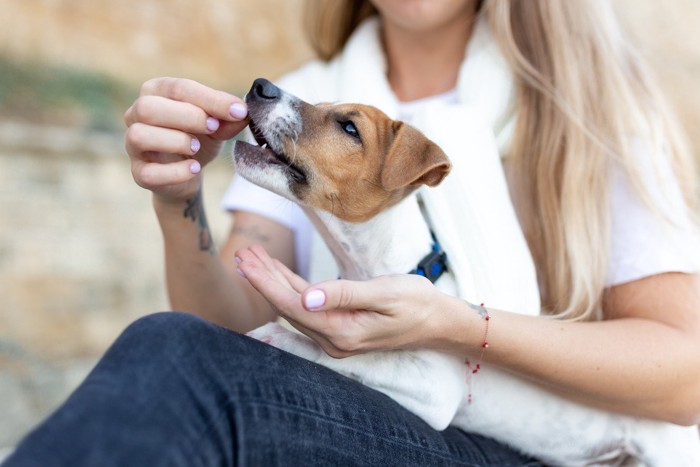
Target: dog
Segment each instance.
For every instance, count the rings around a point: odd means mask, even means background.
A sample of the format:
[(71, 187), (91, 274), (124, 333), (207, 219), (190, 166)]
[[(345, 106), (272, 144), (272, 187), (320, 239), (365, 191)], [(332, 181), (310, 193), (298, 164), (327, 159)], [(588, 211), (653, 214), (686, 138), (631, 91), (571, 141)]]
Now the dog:
[[(421, 271), (421, 263), (428, 277), (442, 253), (432, 237), (415, 194), (421, 186), (436, 187), (449, 173), (452, 164), (442, 150), (414, 127), (391, 119), (374, 107), (356, 104), (308, 104), (264, 79), (256, 79), (247, 95), (251, 132), (257, 144), (236, 140), (233, 155), (236, 171), (251, 182), (300, 204), (334, 254), (342, 278), (359, 281), (381, 275)], [(548, 464), (568, 466), (603, 465), (694, 466), (700, 465), (700, 440), (696, 429), (610, 413), (568, 401), (497, 368), (483, 367), (478, 374), (478, 392), (471, 401), (467, 381), (471, 374), (461, 357), (430, 350), (400, 350), (371, 352), (340, 359), (331, 358), (313, 340), (276, 323), (270, 323), (248, 333), (252, 337), (328, 367), (388, 395), (438, 431), (450, 425), (492, 437)], [(438, 263), (439, 278), (429, 277), (445, 293), (455, 294), (455, 278)]]

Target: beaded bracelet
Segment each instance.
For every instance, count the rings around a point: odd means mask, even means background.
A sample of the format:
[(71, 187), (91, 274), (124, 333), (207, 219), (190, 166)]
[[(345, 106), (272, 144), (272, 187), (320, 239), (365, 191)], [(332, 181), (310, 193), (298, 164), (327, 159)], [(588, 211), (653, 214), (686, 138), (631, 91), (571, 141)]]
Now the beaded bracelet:
[(469, 306), (477, 312), (485, 320), (485, 328), (482, 341), (481, 348), (478, 359), (473, 369), (469, 358), (465, 359), (465, 365), (467, 369), (466, 381), (468, 386), (468, 403), (472, 404), (472, 381), (473, 375), (476, 375), (481, 368), (481, 364), (486, 350), (489, 346), (488, 340), (488, 336), (490, 316), (488, 310), (484, 307), (484, 303), (477, 305), (468, 302)]

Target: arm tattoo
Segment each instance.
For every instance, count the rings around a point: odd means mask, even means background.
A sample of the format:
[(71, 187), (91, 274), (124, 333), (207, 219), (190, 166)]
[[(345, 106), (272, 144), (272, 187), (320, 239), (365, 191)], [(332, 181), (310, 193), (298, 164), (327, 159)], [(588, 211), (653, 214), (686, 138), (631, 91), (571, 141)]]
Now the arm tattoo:
[(467, 301), (467, 304), (480, 315), (481, 318), (485, 318), (489, 315), (488, 314), (487, 310), (485, 309), (483, 305), (478, 305)]
[(200, 189), (193, 198), (188, 200), (185, 210), (183, 212), (183, 217), (188, 218), (197, 223), (199, 236), (199, 247), (200, 251), (207, 251), (212, 254), (215, 253), (212, 238), (206, 217), (202, 199), (202, 190)]
[(249, 228), (237, 227), (234, 223), (234, 227), (232, 233), (234, 235), (241, 235), (260, 243), (266, 243), (270, 241), (270, 236), (260, 231), (259, 226), (253, 226)]

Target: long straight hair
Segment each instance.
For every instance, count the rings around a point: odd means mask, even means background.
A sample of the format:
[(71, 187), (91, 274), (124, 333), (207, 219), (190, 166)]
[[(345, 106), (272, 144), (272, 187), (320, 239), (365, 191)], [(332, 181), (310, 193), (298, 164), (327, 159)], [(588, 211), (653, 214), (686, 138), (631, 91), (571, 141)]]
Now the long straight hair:
[[(561, 319), (589, 320), (602, 319), (602, 305), (610, 248), (609, 174), (612, 164), (620, 164), (640, 197), (664, 219), (644, 186), (638, 160), (630, 147), (632, 135), (651, 148), (652, 157), (669, 157), (690, 212), (697, 211), (698, 195), (697, 171), (678, 124), (637, 54), (623, 36), (609, 1), (601, 0), (485, 0), (479, 3), (479, 14), (486, 15), (491, 31), (514, 75), (516, 86), (516, 124), (510, 151), (505, 160), (512, 198), (537, 269), (543, 312)], [(340, 52), (357, 25), (376, 11), (368, 0), (318, 1), (309, 4), (307, 25), (312, 44), (320, 58), (327, 60)]]

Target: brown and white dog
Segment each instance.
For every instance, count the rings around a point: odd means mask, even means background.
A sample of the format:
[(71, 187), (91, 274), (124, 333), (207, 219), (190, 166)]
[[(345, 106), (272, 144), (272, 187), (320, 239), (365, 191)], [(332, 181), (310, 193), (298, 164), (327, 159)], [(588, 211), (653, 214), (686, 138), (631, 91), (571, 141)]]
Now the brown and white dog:
[[(249, 111), (251, 132), (259, 145), (236, 141), (234, 151), (236, 172), (250, 181), (300, 204), (324, 239), (337, 261), (341, 277), (352, 280), (361, 280), (388, 274), (412, 271), (432, 249), (433, 241), (413, 192), (421, 185), (436, 185), (447, 175), (451, 166), (444, 152), (417, 130), (400, 122), (393, 121), (376, 108), (362, 105), (312, 105), (284, 92), (266, 80), (257, 79), (246, 97)], [(334, 369), (390, 396), (419, 416), (436, 429), (445, 429), (453, 419), (463, 399), (464, 367), (460, 359), (430, 350), (376, 352), (340, 359), (331, 358), (313, 341), (273, 322), (248, 334), (290, 352)], [(454, 283), (450, 274), (444, 274), (437, 282), (443, 290), (454, 292)], [(406, 390), (406, 381), (411, 381), (411, 390)]]
[[(421, 185), (436, 186), (450, 172), (451, 164), (442, 150), (418, 131), (402, 122), (394, 121), (374, 107), (359, 105), (311, 105), (283, 92), (268, 81), (258, 79), (247, 96), (250, 118), (250, 127), (259, 147), (237, 140), (234, 153), (236, 169), (241, 175), (256, 184), (294, 201), (304, 207), (336, 258), (342, 278), (360, 280), (387, 274), (410, 271), (431, 249), (431, 236), (414, 200), (401, 204)], [(420, 220), (414, 225), (405, 225), (408, 219)], [(395, 229), (400, 223), (411, 230)]]
[[(450, 171), (451, 164), (440, 148), (414, 128), (391, 119), (372, 106), (352, 104), (309, 104), (283, 91), (266, 80), (257, 79), (246, 97), (250, 118), (250, 128), (258, 146), (237, 140), (233, 151), (236, 171), (248, 180), (300, 204), (330, 248), (338, 264), (342, 278), (356, 280), (411, 271), (433, 249), (433, 241), (414, 192), (420, 185), (437, 186)], [(565, 400), (497, 368), (482, 368), (478, 376), (479, 396), (472, 404), (467, 403), (466, 372), (462, 358), (428, 350), (404, 350), (375, 352), (339, 359), (328, 356), (313, 340), (272, 322), (249, 333), (253, 337), (340, 372), (390, 396), (439, 431), (449, 425), (490, 436), (553, 465), (617, 465), (630, 460), (649, 466), (700, 466), (700, 444), (696, 430), (643, 419), (612, 414)], [(435, 284), (446, 293), (455, 293), (454, 279), (448, 271)]]

